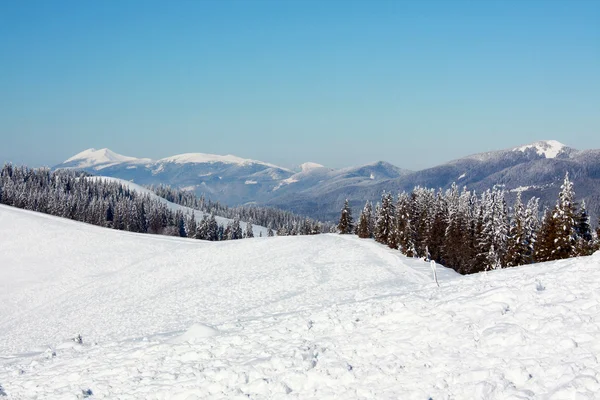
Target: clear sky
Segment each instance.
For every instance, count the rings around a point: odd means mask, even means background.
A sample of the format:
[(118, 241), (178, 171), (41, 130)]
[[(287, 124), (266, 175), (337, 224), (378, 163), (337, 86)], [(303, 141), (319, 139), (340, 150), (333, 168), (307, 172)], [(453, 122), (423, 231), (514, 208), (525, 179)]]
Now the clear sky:
[(188, 152), (231, 154), (292, 167), (307, 160), (338, 168), (384, 159), (402, 168), (419, 169), (473, 153), (510, 147), (543, 139), (554, 139), (576, 148), (600, 148), (600, 1), (595, 0), (375, 1), (308, 0), (256, 1), (179, 0), (25, 1), (0, 0), (0, 161), (51, 166), (89, 147), (110, 149), (129, 156), (157, 158)]

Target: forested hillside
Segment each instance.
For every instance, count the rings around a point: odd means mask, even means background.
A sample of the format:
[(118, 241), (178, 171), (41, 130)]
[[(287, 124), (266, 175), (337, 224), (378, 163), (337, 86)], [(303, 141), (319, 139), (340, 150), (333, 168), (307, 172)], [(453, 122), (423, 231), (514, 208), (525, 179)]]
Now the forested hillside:
[[(267, 235), (272, 236), (277, 232), (281, 235), (314, 234), (322, 232), (322, 226), (319, 222), (304, 218), (280, 210), (243, 207), (234, 210), (221, 206), (217, 203), (207, 203), (191, 194), (163, 187), (155, 189), (158, 193), (192, 209), (185, 211), (171, 209), (162, 201), (147, 193), (140, 193), (118, 182), (100, 179), (91, 179), (87, 173), (69, 170), (51, 171), (47, 169), (34, 169), (6, 164), (0, 172), (0, 203), (20, 208), (49, 214), (118, 230), (193, 238), (212, 241), (238, 239), (253, 237), (253, 225), (260, 221), (268, 228)], [(214, 215), (232, 218), (227, 224), (218, 223)]]
[(410, 193), (403, 192), (395, 199), (391, 193), (383, 193), (381, 200), (374, 209), (368, 200), (354, 228), (350, 207), (347, 200), (341, 214), (337, 230), (341, 233), (356, 232), (360, 238), (372, 238), (409, 256), (434, 260), (463, 274), (585, 255), (591, 255), (599, 246), (597, 235), (592, 230), (585, 202), (577, 203), (573, 186), (567, 173), (564, 179), (555, 207), (545, 209), (540, 215), (539, 200), (533, 197), (524, 203), (519, 192), (512, 207), (507, 205), (505, 189), (497, 187), (487, 190), (480, 195), (465, 189), (461, 192), (456, 183), (447, 191), (417, 188)]

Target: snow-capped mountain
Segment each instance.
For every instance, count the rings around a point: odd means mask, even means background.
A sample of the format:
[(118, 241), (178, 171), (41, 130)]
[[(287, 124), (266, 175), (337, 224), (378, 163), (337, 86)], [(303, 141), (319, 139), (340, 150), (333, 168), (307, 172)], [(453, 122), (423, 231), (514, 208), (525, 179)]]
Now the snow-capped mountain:
[(546, 141), (541, 141), (526, 145), (515, 148), (513, 151), (519, 151), (523, 152), (527, 151), (531, 149), (535, 150), (537, 154), (546, 158), (555, 158), (571, 150), (563, 144), (557, 141), (553, 140), (548, 140)]
[(215, 163), (238, 165), (251, 165), (253, 164), (262, 165), (266, 167), (271, 168), (286, 170), (285, 168), (282, 168), (275, 165), (254, 160), (245, 159), (232, 155), (217, 155), (201, 153), (188, 153), (165, 158), (158, 160), (158, 163), (162, 164), (166, 163), (183, 164), (217, 164)]
[(359, 183), (346, 180), (342, 185), (329, 184), (335, 181), (325, 179), (314, 184), (311, 188), (271, 199), (268, 204), (281, 208), (286, 208), (315, 217), (333, 220), (339, 216), (339, 210), (347, 197), (352, 207), (358, 212), (367, 200), (378, 201), (383, 191), (395, 193), (412, 190), (416, 186), (447, 189), (454, 182), (461, 186), (480, 192), (498, 185), (503, 185), (509, 193), (508, 199), (510, 203), (518, 191), (522, 192), (523, 200), (535, 196), (540, 198), (542, 206), (553, 206), (565, 174), (568, 171), (574, 183), (578, 201), (585, 200), (593, 222), (600, 216), (600, 150), (590, 150), (580, 151), (553, 140), (548, 140), (497, 151), (488, 152), (471, 155), (434, 167), (414, 172), (405, 171), (397, 177), (392, 176), (379, 180), (370, 181), (364, 180)]
[(297, 172), (270, 163), (237, 157), (232, 155), (218, 155), (199, 153), (182, 154), (157, 160), (124, 156), (107, 149), (97, 150), (89, 148), (53, 168), (58, 169), (68, 168), (84, 170), (93, 174), (118, 178), (131, 181), (141, 185), (158, 184), (165, 184), (195, 191), (213, 200), (218, 200), (230, 205), (242, 204), (251, 202), (265, 204), (276, 198), (281, 198), (282, 203), (297, 193), (312, 189), (316, 191), (326, 191), (351, 185), (364, 185), (399, 177), (409, 172), (383, 162), (364, 166), (334, 170), (312, 162), (303, 163)]
[[(358, 210), (366, 199), (378, 201), (383, 191), (395, 193), (403, 191), (410, 191), (416, 186), (447, 189), (453, 182), (479, 192), (502, 184), (513, 197), (520, 190), (524, 199), (534, 196), (539, 197), (543, 206), (553, 206), (566, 171), (568, 171), (574, 183), (578, 201), (585, 200), (594, 222), (600, 213), (600, 150), (579, 151), (555, 141), (539, 141), (531, 144), (503, 150), (470, 155), (435, 167), (410, 173), (366, 186), (362, 185), (353, 185), (312, 196), (306, 209), (295, 211), (323, 210), (331, 203), (335, 203), (336, 207), (330, 206), (327, 216), (324, 212), (321, 218), (333, 218), (338, 214), (344, 198), (349, 198), (353, 207)], [(276, 204), (280, 208), (286, 204)]]
[(593, 219), (600, 214), (600, 150), (579, 151), (554, 140), (546, 140), (502, 150), (474, 154), (431, 168), (419, 171), (408, 171), (385, 162), (380, 162), (356, 167), (333, 169), (311, 162), (304, 163), (295, 171), (265, 162), (241, 158), (233, 155), (224, 156), (199, 153), (184, 154), (156, 160), (123, 156), (106, 149), (98, 150), (90, 149), (70, 158), (54, 168), (79, 168), (98, 175), (115, 177), (141, 184), (165, 184), (190, 190), (230, 205), (253, 203), (286, 209), (325, 220), (335, 219), (344, 200), (348, 198), (357, 211), (367, 199), (377, 201), (384, 190), (392, 192), (409, 191), (416, 186), (435, 188), (448, 188), (453, 182), (480, 192), (496, 185), (504, 185), (509, 193), (523, 192), (523, 198), (534, 196), (540, 197), (543, 205), (553, 205), (565, 172), (569, 172), (574, 182), (578, 200), (585, 199)]
[(112, 166), (125, 163), (132, 164), (142, 164), (150, 162), (152, 161), (149, 159), (140, 159), (133, 157), (124, 156), (116, 153), (106, 148), (98, 150), (90, 148), (69, 158), (61, 164), (61, 168), (84, 169), (91, 168), (95, 170), (100, 170)]
[(82, 152), (58, 165), (54, 168), (73, 168), (85, 170), (93, 174), (119, 178), (143, 185), (156, 184), (165, 184), (195, 191), (201, 193), (214, 200), (222, 201), (228, 204), (238, 204), (263, 198), (262, 193), (270, 191), (282, 181), (295, 173), (291, 170), (260, 161), (246, 159), (231, 155), (218, 155), (199, 153), (188, 153), (164, 158), (159, 160), (141, 159), (120, 155), (107, 149), (99, 150), (90, 149)]

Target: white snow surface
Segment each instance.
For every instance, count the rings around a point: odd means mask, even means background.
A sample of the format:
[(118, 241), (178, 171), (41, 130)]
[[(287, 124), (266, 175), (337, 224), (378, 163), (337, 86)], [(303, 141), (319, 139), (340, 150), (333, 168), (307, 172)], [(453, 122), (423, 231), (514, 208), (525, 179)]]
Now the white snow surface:
[[(116, 153), (109, 149), (105, 148), (99, 150), (91, 148), (74, 155), (62, 163), (74, 163), (67, 168), (92, 168), (99, 170), (122, 163), (135, 164), (157, 164), (152, 173), (157, 174), (164, 170), (164, 164), (169, 163), (181, 164), (222, 163), (242, 166), (246, 165), (255, 164), (263, 165), (272, 168), (279, 169), (291, 172), (291, 170), (272, 164), (260, 161), (250, 159), (246, 159), (232, 155), (220, 155), (201, 153), (187, 153), (164, 158), (157, 161), (147, 158), (138, 158), (126, 156)], [(136, 167), (130, 166), (126, 168)]]
[(219, 155), (200, 153), (188, 153), (169, 157), (158, 160), (158, 163), (174, 163), (178, 164), (195, 163), (220, 163), (241, 165), (258, 164), (279, 169), (287, 170), (288, 169), (277, 166), (276, 165), (255, 160), (241, 158), (233, 155)]
[(306, 162), (300, 165), (300, 168), (302, 172), (306, 172), (311, 170), (321, 168), (326, 168), (322, 165), (317, 163), (311, 162)]
[[(167, 205), (168, 209), (174, 212), (179, 211), (183, 212), (184, 215), (193, 212), (196, 218), (196, 222), (200, 222), (203, 218), (204, 212), (187, 207), (176, 204), (156, 195), (156, 194), (149, 189), (129, 181), (113, 177), (97, 176), (93, 176), (86, 179), (99, 180), (118, 183), (125, 187), (126, 187), (141, 194), (146, 194), (159, 201)], [(254, 236), (267, 236), (268, 228), (253, 224), (252, 229)], [(233, 222), (233, 220), (219, 216), (215, 216), (215, 219), (219, 225), (227, 226), (228, 224)], [(244, 232), (248, 223), (244, 221), (240, 221), (240, 226)]]
[(537, 188), (534, 186), (520, 186), (510, 190), (510, 192), (517, 192), (517, 193), (526, 191), (530, 189)]
[(546, 158), (554, 158), (564, 149), (565, 145), (555, 140), (546, 140), (544, 141), (540, 141), (530, 144), (515, 148), (514, 151), (524, 151), (530, 148), (535, 149), (538, 155), (542, 155)]
[(88, 168), (93, 167), (98, 170), (111, 166), (126, 162), (145, 163), (152, 161), (149, 159), (138, 159), (138, 158), (121, 155), (114, 152), (107, 148), (99, 149), (90, 148), (64, 161), (64, 163), (75, 162), (78, 163), (68, 168)]
[[(430, 264), (403, 256), (372, 241), (344, 235), (262, 238), (213, 243), (116, 231), (0, 205), (0, 384), (8, 399), (77, 399), (90, 389), (95, 399), (562, 399), (595, 399), (600, 391), (600, 288), (600, 253), (591, 256), (463, 277), (438, 266), (439, 289), (432, 280)], [(81, 334), (81, 345), (69, 339)]]

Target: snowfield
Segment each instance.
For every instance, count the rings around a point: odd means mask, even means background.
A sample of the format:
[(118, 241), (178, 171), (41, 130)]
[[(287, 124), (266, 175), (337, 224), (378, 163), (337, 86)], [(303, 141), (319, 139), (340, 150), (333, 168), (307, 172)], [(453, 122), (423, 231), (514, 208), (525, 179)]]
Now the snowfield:
[[(22, 399), (366, 399), (596, 399), (600, 390), (600, 255), (462, 277), (448, 269), (438, 267), (439, 288), (434, 284), (429, 263), (407, 258), (373, 241), (338, 235), (262, 238), (210, 243), (194, 240), (120, 232), (0, 205), (0, 398)], [(82, 343), (71, 340), (81, 334)]]

